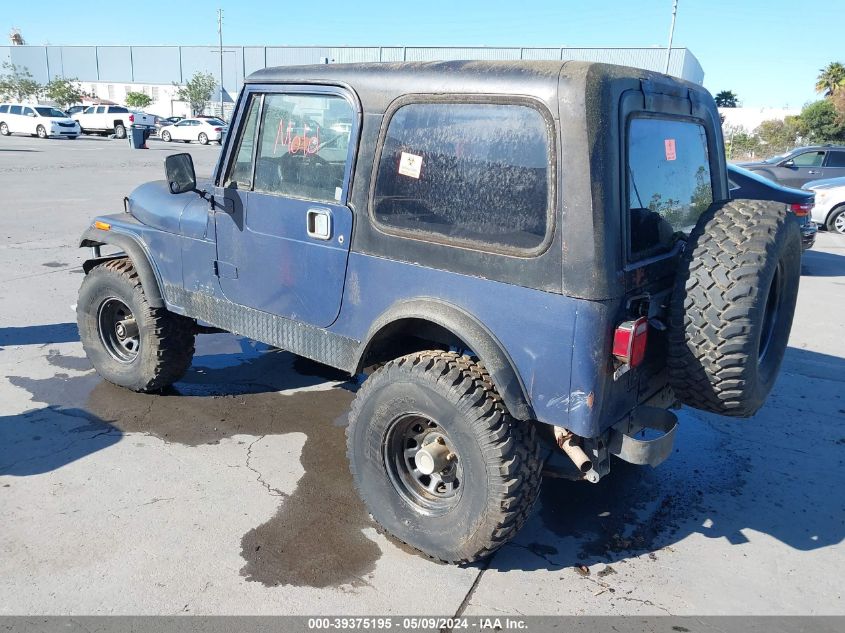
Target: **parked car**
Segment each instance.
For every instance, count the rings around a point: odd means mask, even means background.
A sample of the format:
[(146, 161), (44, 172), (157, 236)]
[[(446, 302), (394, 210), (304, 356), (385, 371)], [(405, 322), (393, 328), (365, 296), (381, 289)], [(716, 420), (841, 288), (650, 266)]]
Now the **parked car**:
[(159, 137), (166, 142), (173, 140), (188, 142), (195, 140), (204, 145), (212, 141), (221, 143), (229, 126), (223, 120), (212, 118), (202, 119), (198, 118), (182, 119), (174, 124), (162, 127), (159, 131)]
[(729, 163), (727, 167), (731, 198), (763, 200), (784, 203), (786, 207), (796, 218), (801, 229), (803, 250), (810, 249), (814, 245), (818, 227), (811, 217), (811, 213), (814, 208), (814, 193), (809, 191), (782, 186), (758, 174)]
[(813, 210), (813, 219), (828, 230), (841, 234), (845, 234), (845, 177), (812, 181), (805, 184), (804, 188), (814, 192), (815, 196), (815, 206)]
[(32, 135), (40, 138), (61, 137), (74, 139), (81, 133), (78, 124), (67, 116), (64, 112), (53, 107), (21, 104), (4, 103), (0, 105), (0, 134), (6, 136), (15, 133)]
[(799, 188), (808, 182), (814, 180), (845, 176), (845, 146), (827, 145), (817, 145), (798, 148), (786, 154), (773, 157), (764, 161), (739, 163), (740, 166), (786, 186)]
[(108, 105), (93, 105), (86, 108), (83, 112), (74, 114), (72, 118), (78, 122), (83, 134), (96, 133), (104, 133), (113, 134), (120, 139), (126, 138), (127, 130), (131, 125), (139, 125), (154, 130), (154, 116), (140, 112), (133, 112), (124, 106)]
[(125, 199), (125, 212), (95, 218), (79, 244), (92, 250), (79, 291), (77, 314), (81, 343), (97, 372), (112, 383), (136, 391), (157, 391), (179, 380), (191, 364), (196, 335), (222, 328), (365, 377), (349, 413), (346, 437), (353, 482), (372, 516), (387, 532), (437, 560), (466, 563), (486, 557), (513, 538), (533, 510), (544, 468), (594, 483), (610, 473), (612, 455), (636, 464), (656, 466), (671, 454), (678, 419), (670, 409), (676, 402), (726, 416), (750, 417), (762, 406), (779, 373), (793, 319), (801, 262), (800, 230), (782, 204), (730, 198), (719, 114), (712, 96), (699, 85), (649, 71), (585, 62), (455, 62), (321, 65), (262, 69), (245, 79), (231, 127), (210, 181), (197, 182), (190, 153), (173, 154), (165, 159), (165, 180), (141, 185)]

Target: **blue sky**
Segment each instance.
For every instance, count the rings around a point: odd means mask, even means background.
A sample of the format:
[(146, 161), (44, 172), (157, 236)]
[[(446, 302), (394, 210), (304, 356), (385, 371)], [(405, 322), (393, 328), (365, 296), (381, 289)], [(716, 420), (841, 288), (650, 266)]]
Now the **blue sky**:
[[(126, 9), (136, 6), (144, 21), (136, 28), (127, 23), (115, 24), (114, 15), (99, 3), (45, 0), (35, 3), (9, 2), (2, 13), (5, 29), (18, 26), (29, 44), (216, 44), (216, 7), (224, 8), (224, 43), (252, 45), (428, 45), (551, 46), (666, 46), (672, 0), (609, 0), (601, 1), (539, 0), (500, 2), (493, 0), (373, 0), (306, 2), (255, 0), (221, 0), (206, 2), (151, 0), (123, 3), (120, 13), (124, 19), (135, 13)], [(798, 107), (817, 98), (813, 86), (819, 69), (831, 61), (845, 61), (840, 28), (845, 24), (845, 2), (836, 0), (803, 10), (796, 0), (680, 0), (674, 45), (690, 48), (705, 70), (705, 86), (712, 92), (731, 88), (746, 106)]]

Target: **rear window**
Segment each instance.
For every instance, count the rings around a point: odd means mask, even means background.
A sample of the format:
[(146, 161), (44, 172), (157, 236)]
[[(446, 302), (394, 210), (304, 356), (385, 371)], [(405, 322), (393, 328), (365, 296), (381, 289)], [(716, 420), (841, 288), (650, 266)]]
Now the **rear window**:
[(826, 166), (831, 167), (845, 167), (845, 151), (832, 151), (828, 153), (828, 158)]
[(549, 227), (551, 152), (547, 122), (539, 111), (529, 105), (484, 103), (417, 103), (403, 106), (396, 111), (389, 124), (378, 166), (373, 199), (373, 212), (377, 223), (389, 230), (432, 241), (464, 242), (488, 250), (534, 250), (544, 243)]
[(678, 236), (689, 234), (700, 216), (712, 203), (712, 186), (706, 132), (702, 125), (687, 121), (653, 118), (633, 118), (630, 123), (628, 138), (628, 220), (630, 240), (629, 246), (630, 258), (635, 260), (671, 250)]

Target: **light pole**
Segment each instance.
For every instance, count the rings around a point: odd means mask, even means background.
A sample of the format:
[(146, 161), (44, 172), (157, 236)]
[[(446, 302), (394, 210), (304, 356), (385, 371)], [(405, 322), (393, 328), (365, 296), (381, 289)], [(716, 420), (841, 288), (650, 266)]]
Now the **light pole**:
[[(222, 35), (223, 11), (219, 7), (217, 11), (218, 17), (219, 54), (220, 52), (219, 62), (220, 72), (219, 76), (220, 90), (220, 117), (223, 118), (224, 114), (224, 99), (223, 76), (223, 54)], [(674, 17), (673, 19), (673, 25), (674, 23)]]
[(669, 36), (669, 40), (666, 54), (665, 67), (665, 74), (669, 74), (670, 61), (673, 38), (674, 31), (678, 4), (678, 0), (673, 0), (672, 16), (670, 29)]

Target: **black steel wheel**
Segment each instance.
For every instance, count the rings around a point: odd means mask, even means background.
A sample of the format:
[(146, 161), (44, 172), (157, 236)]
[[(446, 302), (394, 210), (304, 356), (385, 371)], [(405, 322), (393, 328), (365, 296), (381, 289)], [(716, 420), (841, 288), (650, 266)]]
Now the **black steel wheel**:
[(433, 558), (447, 562), (468, 563), (488, 556), (515, 536), (529, 515), (539, 492), (541, 465), (533, 424), (512, 419), (483, 365), (476, 360), (453, 352), (435, 350), (415, 353), (388, 362), (368, 377), (358, 392), (350, 412), (347, 433), (347, 447), (353, 481), (370, 514), (388, 533)]
[(420, 513), (430, 515), (442, 515), (454, 507), (460, 499), (460, 484), (463, 477), (463, 470), (458, 451), (447, 432), (434, 421), (423, 415), (409, 414), (400, 416), (392, 422), (386, 433), (383, 449), (383, 458), (388, 475), (397, 493)]
[(190, 365), (194, 353), (195, 321), (150, 305), (134, 267), (128, 258), (118, 258), (96, 266), (89, 271), (81, 285), (77, 307), (77, 318), (82, 345), (93, 366), (102, 377), (115, 384), (137, 391), (156, 391), (180, 379)]

